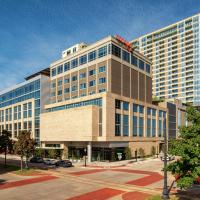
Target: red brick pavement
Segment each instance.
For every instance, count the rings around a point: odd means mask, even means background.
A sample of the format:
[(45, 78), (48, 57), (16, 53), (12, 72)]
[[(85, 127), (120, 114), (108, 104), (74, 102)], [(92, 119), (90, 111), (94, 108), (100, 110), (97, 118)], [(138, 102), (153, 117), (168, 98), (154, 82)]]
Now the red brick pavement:
[(53, 176), (49, 175), (45, 175), (47, 176), (44, 176), (33, 178), (23, 180), (10, 182), (5, 183), (1, 183), (0, 186), (0, 190), (6, 189), (9, 188), (17, 187), (26, 185), (35, 183), (47, 181), (58, 178), (58, 177)]
[(101, 189), (91, 192), (78, 196), (67, 199), (68, 200), (105, 200), (110, 198), (121, 194), (125, 192), (121, 190), (118, 190), (110, 188), (104, 188), (102, 189)]

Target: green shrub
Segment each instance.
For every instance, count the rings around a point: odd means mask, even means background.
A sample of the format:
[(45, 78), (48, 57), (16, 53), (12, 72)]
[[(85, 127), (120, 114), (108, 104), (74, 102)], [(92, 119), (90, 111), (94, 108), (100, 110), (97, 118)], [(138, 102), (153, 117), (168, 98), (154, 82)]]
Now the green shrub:
[(145, 152), (143, 148), (139, 148), (138, 152), (139, 150), (139, 154), (140, 158), (144, 158), (145, 156)]
[(125, 154), (125, 158), (126, 160), (130, 160), (132, 157), (131, 153), (131, 149), (128, 147), (126, 147), (124, 152)]

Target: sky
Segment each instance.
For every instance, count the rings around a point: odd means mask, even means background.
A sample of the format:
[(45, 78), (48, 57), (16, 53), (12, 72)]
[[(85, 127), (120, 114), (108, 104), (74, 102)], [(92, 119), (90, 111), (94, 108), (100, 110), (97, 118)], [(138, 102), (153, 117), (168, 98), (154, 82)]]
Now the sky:
[(15, 84), (22, 82), (26, 76), (45, 68), (49, 66), (51, 62), (55, 61), (61, 57), (61, 52), (74, 44), (81, 42), (92, 43), (109, 35), (120, 35), (128, 41), (147, 33), (171, 24), (200, 12), (200, 0), (0, 0), (0, 91)]

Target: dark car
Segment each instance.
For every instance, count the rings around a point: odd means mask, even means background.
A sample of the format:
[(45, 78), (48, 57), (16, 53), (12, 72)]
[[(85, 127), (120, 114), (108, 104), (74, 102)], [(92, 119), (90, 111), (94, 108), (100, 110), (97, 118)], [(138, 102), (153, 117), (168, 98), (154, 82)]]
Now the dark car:
[(43, 163), (44, 162), (43, 158), (39, 157), (32, 157), (30, 160), (31, 163)]
[(68, 160), (59, 160), (61, 161), (57, 161), (55, 164), (56, 166), (63, 167), (72, 167), (72, 162)]

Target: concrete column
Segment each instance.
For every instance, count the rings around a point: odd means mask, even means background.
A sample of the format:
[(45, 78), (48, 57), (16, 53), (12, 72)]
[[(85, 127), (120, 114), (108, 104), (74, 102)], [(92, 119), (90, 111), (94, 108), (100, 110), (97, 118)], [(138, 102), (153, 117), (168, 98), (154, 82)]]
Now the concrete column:
[(62, 159), (68, 159), (68, 148), (67, 143), (64, 143), (63, 146)]
[(91, 162), (92, 160), (92, 143), (90, 142), (88, 142), (87, 148), (87, 152), (88, 162)]

